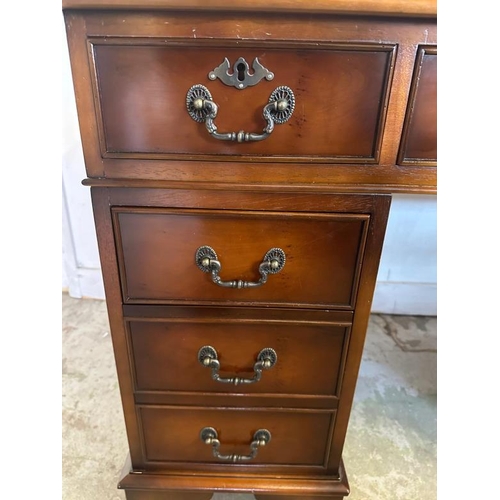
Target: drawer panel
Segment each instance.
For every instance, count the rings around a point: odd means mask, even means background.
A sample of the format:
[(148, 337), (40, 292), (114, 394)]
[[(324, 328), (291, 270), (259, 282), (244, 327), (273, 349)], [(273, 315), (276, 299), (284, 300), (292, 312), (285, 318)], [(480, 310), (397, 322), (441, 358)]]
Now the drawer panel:
[[(282, 311), (279, 317), (266, 310), (254, 309), (229, 310), (193, 308), (167, 308), (163, 317), (126, 317), (128, 336), (134, 375), (136, 392), (155, 392), (168, 393), (177, 392), (243, 394), (263, 394), (273, 398), (281, 398), (286, 395), (314, 395), (338, 397), (349, 338), (350, 322), (335, 319), (340, 315), (333, 313), (316, 312), (302, 318), (294, 312)], [(205, 366), (201, 361), (206, 358), (215, 359), (220, 364), (214, 371), (224, 379), (238, 378), (253, 379), (260, 371), (261, 379), (252, 383), (223, 382), (212, 379), (213, 365)], [(268, 359), (272, 366), (267, 369), (258, 364), (260, 352), (262, 359)], [(205, 346), (212, 347), (214, 351), (207, 349), (200, 351)]]
[(248, 455), (250, 451), (250, 445), (257, 430), (264, 429), (270, 432), (272, 438), (267, 445), (259, 448), (255, 458), (248, 461), (235, 462), (247, 466), (272, 465), (316, 466), (322, 467), (326, 463), (329, 446), (329, 438), (336, 411), (309, 411), (293, 409), (229, 409), (198, 407), (194, 408), (188, 407), (139, 406), (138, 411), (143, 433), (143, 451), (146, 462), (174, 462), (215, 464), (235, 466), (229, 461), (223, 461), (213, 456), (212, 446), (204, 443), (200, 437), (201, 430), (207, 427), (215, 429), (221, 444), (220, 454)]
[(421, 46), (418, 51), (416, 63), (402, 137), (401, 145), (398, 158), (398, 164), (405, 165), (436, 166), (437, 162), (437, 48), (433, 46)]
[[(180, 303), (193, 302), (231, 305), (256, 304), (290, 306), (353, 308), (370, 216), (361, 214), (266, 212), (207, 210), (175, 210), (152, 208), (113, 208), (113, 214), (124, 301), (131, 303)], [(284, 251), (286, 261), (281, 271), (276, 274), (268, 274), (267, 282), (259, 287), (242, 289), (221, 287), (212, 282), (211, 273), (200, 270), (195, 259), (197, 250), (205, 245), (214, 249), (221, 265), (219, 275), (223, 281), (244, 281), (254, 283), (260, 279), (259, 266), (270, 249), (279, 248)]]
[[(153, 39), (108, 38), (92, 40), (91, 49), (96, 81), (95, 90), (99, 112), (102, 155), (108, 158), (162, 158), (191, 159), (199, 157), (216, 156), (217, 161), (272, 158), (293, 161), (311, 160), (347, 163), (376, 163), (378, 159), (395, 51), (395, 45), (362, 43), (321, 44), (266, 42), (241, 43), (229, 40), (207, 41)], [(266, 125), (262, 112), (272, 93), (279, 86), (288, 86), (295, 95), (295, 109), (287, 123), (276, 125), (271, 135), (263, 141), (242, 143), (218, 140), (209, 134), (204, 124), (193, 120), (186, 110), (186, 97), (191, 86), (204, 84), (219, 109), (215, 120), (219, 133), (243, 131), (260, 134)], [(263, 80), (242, 90), (208, 78), (208, 74), (227, 59), (232, 69), (240, 57), (244, 58), (253, 74), (252, 66), (255, 59), (275, 76), (271, 81)]]

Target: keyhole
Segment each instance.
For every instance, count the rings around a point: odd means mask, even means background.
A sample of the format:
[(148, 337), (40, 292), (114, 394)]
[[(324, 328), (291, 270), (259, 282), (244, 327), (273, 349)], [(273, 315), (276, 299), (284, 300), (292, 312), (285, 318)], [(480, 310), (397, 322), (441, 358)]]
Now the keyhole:
[(241, 63), (240, 62), (237, 66), (238, 75), (237, 76), (238, 81), (242, 82), (243, 81), (245, 80), (245, 72), (246, 68), (245, 64)]

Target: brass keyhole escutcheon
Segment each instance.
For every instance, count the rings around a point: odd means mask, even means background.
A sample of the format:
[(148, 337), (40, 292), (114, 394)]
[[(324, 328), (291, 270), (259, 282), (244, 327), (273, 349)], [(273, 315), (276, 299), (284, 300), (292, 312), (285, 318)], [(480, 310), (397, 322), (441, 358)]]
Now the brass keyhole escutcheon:
[(229, 59), (226, 57), (220, 65), (208, 73), (208, 78), (213, 81), (218, 79), (226, 85), (242, 90), (249, 86), (253, 86), (257, 84), (263, 79), (270, 81), (274, 78), (274, 74), (262, 65), (259, 61), (257, 57), (253, 61), (251, 70), (247, 61), (242, 56), (237, 60), (231, 69)]

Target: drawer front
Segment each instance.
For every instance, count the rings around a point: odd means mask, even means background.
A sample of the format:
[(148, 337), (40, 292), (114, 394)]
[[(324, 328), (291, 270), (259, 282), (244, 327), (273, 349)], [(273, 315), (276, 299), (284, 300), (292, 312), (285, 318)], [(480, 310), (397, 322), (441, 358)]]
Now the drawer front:
[(416, 63), (405, 121), (398, 161), (399, 164), (404, 165), (436, 166), (437, 162), (437, 47), (423, 46), (418, 50)]
[[(376, 163), (378, 159), (395, 51), (395, 45), (341, 43), (305, 44), (272, 42), (238, 45), (232, 40), (203, 42), (151, 39), (141, 46), (140, 40), (108, 38), (92, 40), (91, 47), (96, 83), (95, 88), (103, 156), (109, 158), (203, 158), (213, 155), (218, 160), (252, 160), (313, 161), (351, 163)], [(208, 133), (205, 124), (193, 121), (185, 104), (190, 87), (201, 84), (208, 89), (211, 99), (218, 107), (215, 123), (219, 133), (243, 131), (260, 135), (268, 122), (263, 118), (263, 110), (274, 90), (282, 85), (290, 88), (296, 98), (293, 113), (286, 123), (276, 123), (274, 130), (264, 141), (242, 143), (217, 139)], [(252, 80), (254, 59), (275, 76), (271, 81), (264, 78), (257, 84), (240, 89), (207, 76), (227, 59), (232, 69), (242, 57), (250, 68), (248, 72), (239, 70), (237, 82)]]
[[(114, 208), (113, 214), (124, 301), (131, 303), (180, 303), (193, 302), (231, 305), (260, 304), (283, 306), (332, 307), (348, 309), (353, 308), (370, 216), (361, 214), (262, 212), (207, 210), (176, 210), (149, 208)], [(267, 253), (274, 248), (280, 248), (285, 256), (284, 265), (279, 272), (266, 274), (268, 281), (258, 287), (234, 288), (219, 286), (212, 281), (212, 272), (202, 272), (196, 261), (197, 250), (208, 246), (214, 250), (220, 266), (218, 277), (224, 282), (258, 283), (263, 276), (259, 269)], [(208, 271), (214, 267), (203, 268)]]
[[(202, 308), (178, 308), (166, 318), (158, 317), (127, 319), (127, 330), (137, 392), (177, 392), (241, 394), (266, 394), (271, 398), (279, 398), (285, 395), (317, 395), (338, 397), (349, 337), (350, 323), (326, 319), (327, 313), (319, 312), (297, 321), (297, 315), (285, 314), (278, 320), (261, 310), (213, 310), (210, 315)], [(222, 379), (218, 381), (212, 378), (213, 373)], [(270, 367), (261, 365), (267, 360)], [(244, 381), (253, 380), (250, 384)]]
[[(146, 462), (179, 462), (227, 465), (234, 467), (234, 463), (251, 466), (267, 465), (322, 466), (326, 463), (329, 446), (329, 438), (335, 415), (335, 411), (271, 410), (236, 409), (145, 406), (138, 406), (138, 413), (142, 427), (143, 449)], [(258, 448), (255, 458), (248, 460), (224, 460), (214, 456), (212, 445), (204, 442), (200, 437), (201, 430), (207, 428), (215, 429), (220, 445), (220, 455), (249, 455), (256, 431), (263, 429), (270, 433), (271, 439), (266, 445)]]

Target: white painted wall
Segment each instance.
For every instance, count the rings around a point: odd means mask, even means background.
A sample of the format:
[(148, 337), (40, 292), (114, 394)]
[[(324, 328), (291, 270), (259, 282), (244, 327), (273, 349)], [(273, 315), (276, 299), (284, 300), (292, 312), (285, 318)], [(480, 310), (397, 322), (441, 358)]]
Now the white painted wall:
[(63, 191), (62, 226), (63, 288), (67, 288), (71, 297), (81, 297), (104, 298), (104, 290), (102, 280), (90, 198), (90, 188), (82, 186), (81, 182), (86, 176), (76, 108), (76, 104), (73, 90), (69, 57), (63, 20), (61, 15), (62, 33), (62, 98), (63, 102), (62, 159), (62, 187)]
[(437, 197), (428, 195), (395, 195), (393, 198), (379, 270), (372, 311), (394, 314), (437, 315)]
[[(393, 199), (372, 310), (378, 312), (401, 314), (436, 315), (437, 311), (436, 284), (437, 279), (436, 270), (436, 197), (419, 195), (396, 195)], [(81, 180), (86, 177), (85, 171), (67, 50), (63, 50), (63, 153), (62, 157), (63, 191), (62, 229), (63, 233), (63, 288), (67, 289), (72, 297), (104, 298), (104, 293), (90, 199), (90, 189), (81, 185)], [(63, 29), (63, 47), (67, 46)]]

